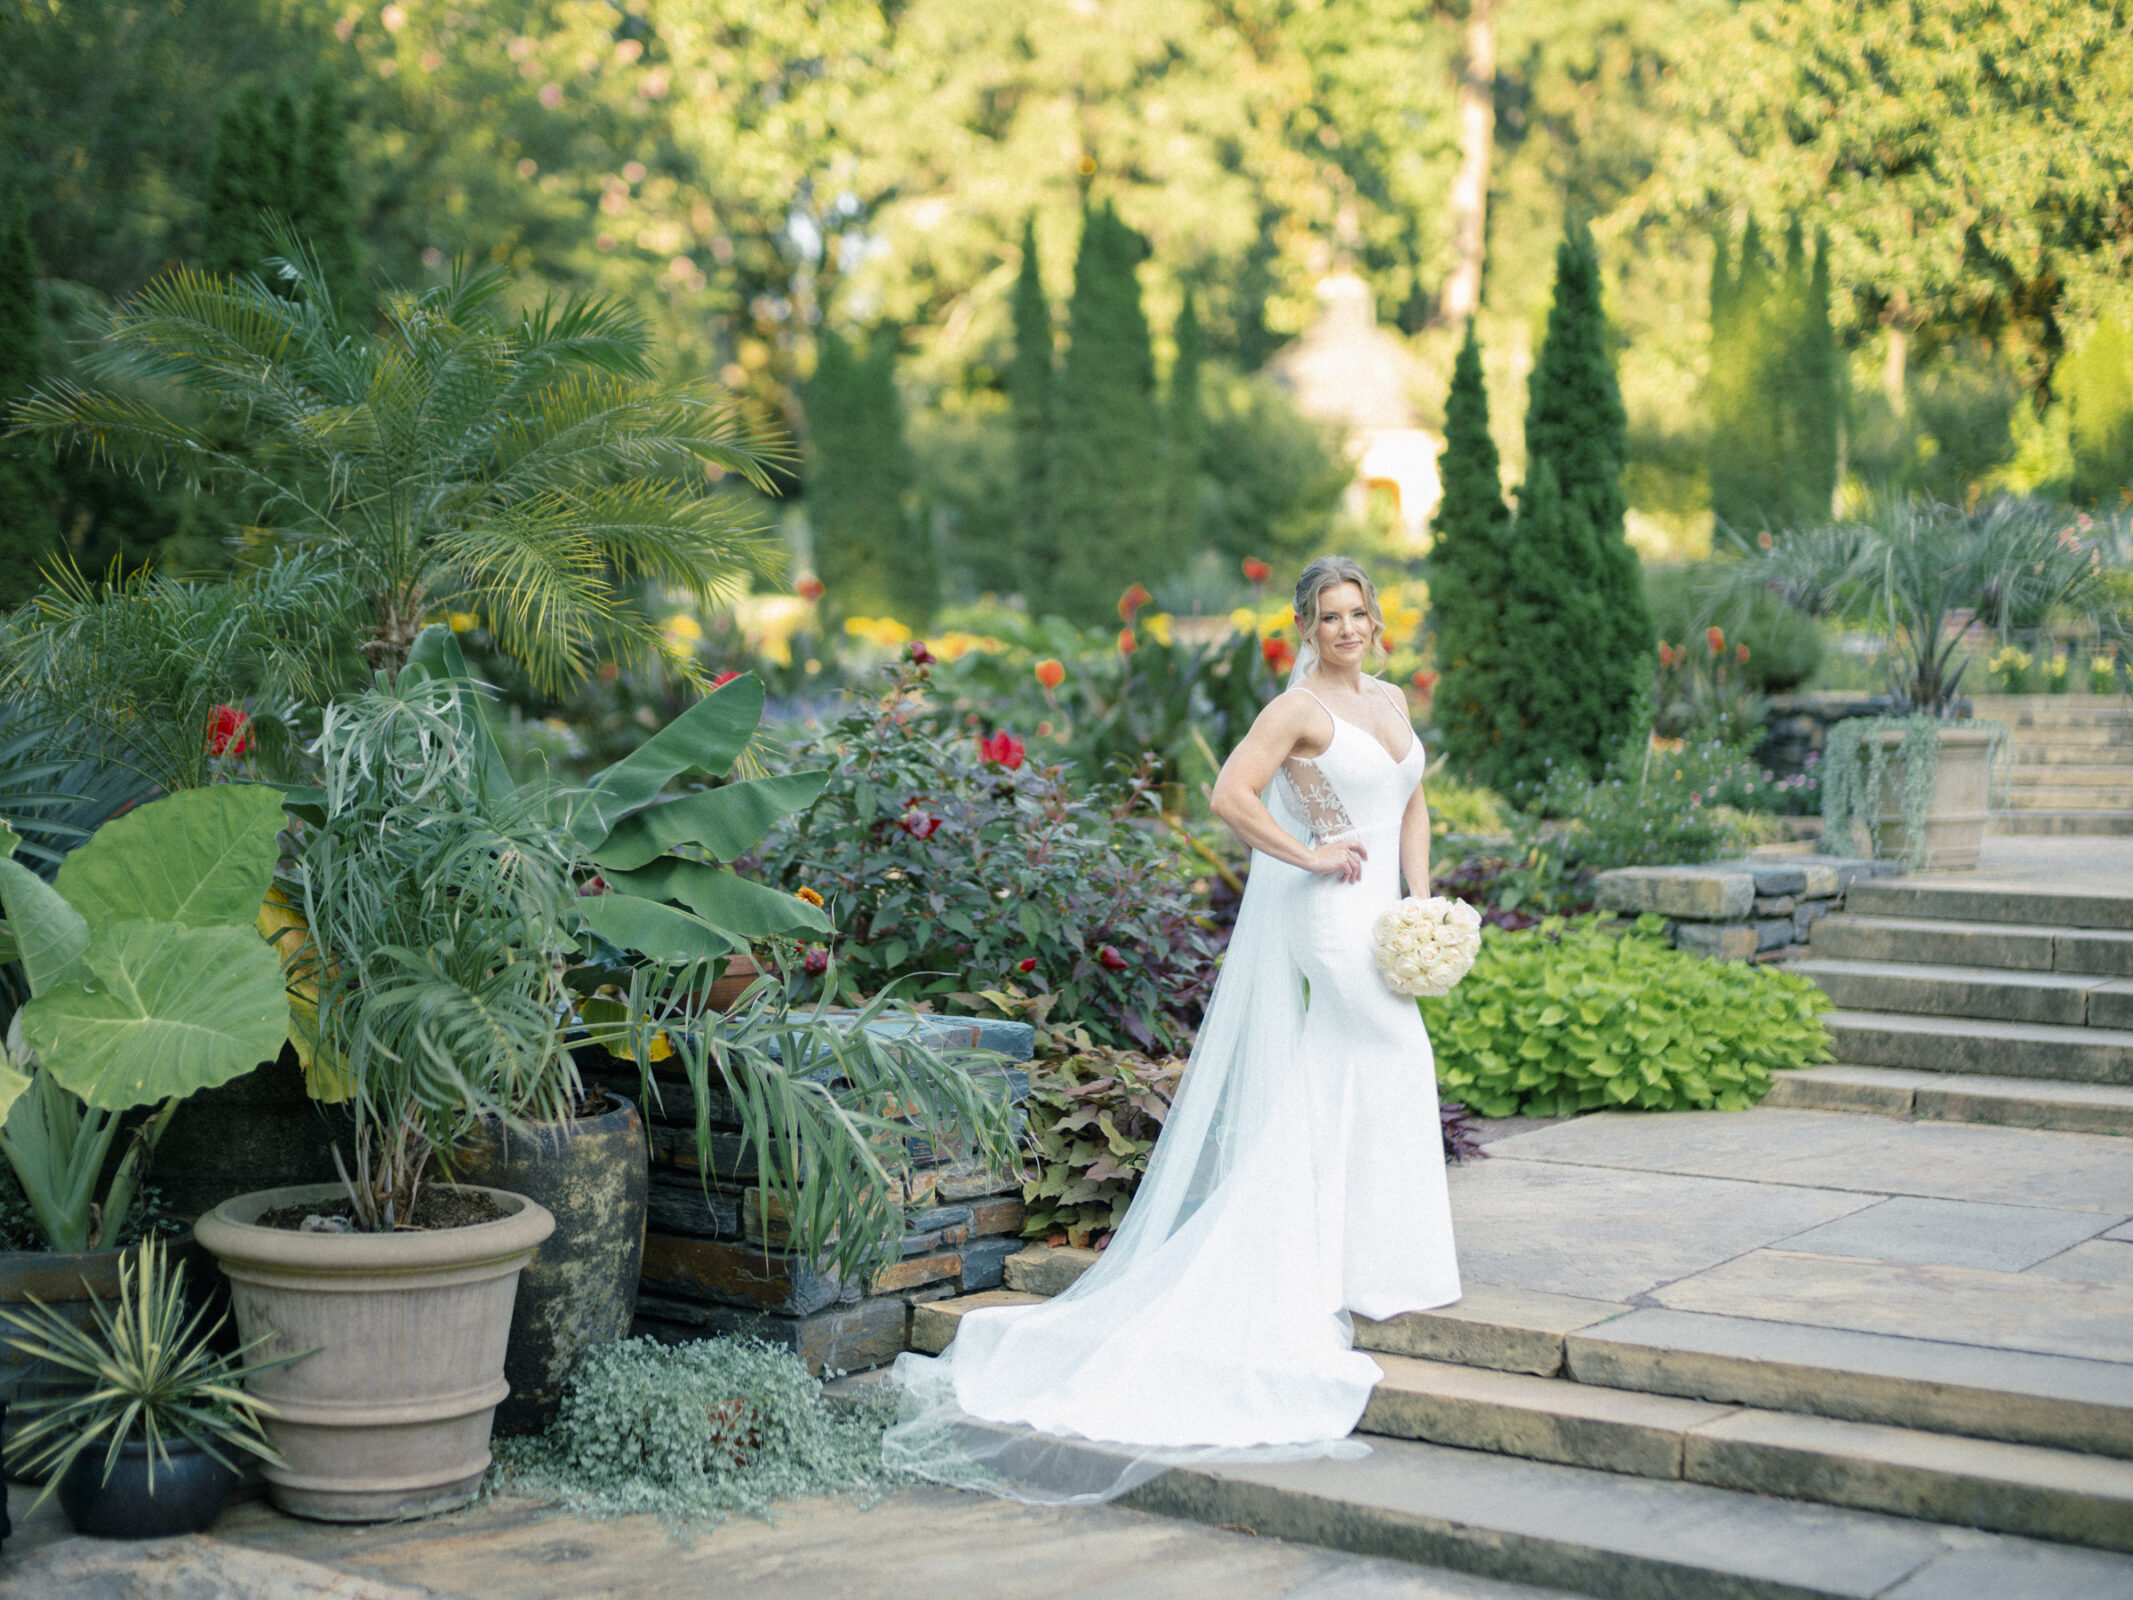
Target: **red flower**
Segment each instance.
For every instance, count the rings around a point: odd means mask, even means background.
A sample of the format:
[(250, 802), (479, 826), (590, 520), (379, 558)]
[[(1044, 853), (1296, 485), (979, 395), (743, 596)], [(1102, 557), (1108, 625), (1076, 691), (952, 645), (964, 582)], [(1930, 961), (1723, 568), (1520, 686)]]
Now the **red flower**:
[(800, 597), (809, 602), (818, 601), (826, 592), (826, 586), (814, 574), (805, 574), (796, 583), (796, 591)]
[(911, 811), (898, 820), (897, 825), (917, 840), (923, 841), (931, 838), (942, 825), (942, 819), (921, 812)]
[(1255, 558), (1245, 558), (1242, 563), (1242, 572), (1247, 581), (1255, 585), (1264, 584), (1272, 575), (1273, 568), (1265, 561)]
[(1262, 645), (1262, 656), (1268, 666), (1277, 672), (1287, 671), (1295, 662), (1295, 650), (1284, 638), (1276, 636), (1265, 640)]
[(1034, 971), (1038, 964), (1036, 957), (1028, 957), (1017, 963), (1017, 971), (1026, 974)]
[(1048, 721), (1042, 721), (1037, 725), (1036, 732), (1041, 737), (1050, 738), (1054, 731), (1053, 724)]
[(1676, 653), (1669, 643), (1661, 639), (1657, 646), (1658, 658), (1663, 668), (1671, 669), (1676, 663)]
[(1011, 771), (1017, 770), (1024, 763), (1026, 747), (1019, 738), (1003, 730), (991, 737), (978, 739), (978, 745), (981, 755), (985, 760), (999, 764)]
[(1709, 648), (1714, 656), (1725, 653), (1726, 643), (1722, 629), (1714, 624), (1707, 629), (1706, 637)]
[(577, 891), (580, 897), (590, 897), (602, 895), (610, 892), (610, 887), (601, 875), (595, 874), (584, 882)]
[(1098, 956), (1099, 963), (1107, 969), (1115, 972), (1124, 970), (1128, 964), (1125, 958), (1112, 945), (1106, 945), (1100, 948)]
[(1436, 671), (1424, 668), (1414, 673), (1411, 678), (1411, 684), (1419, 693), (1425, 696), (1431, 695), (1439, 679), (1439, 675)]
[(813, 947), (806, 951), (803, 963), (805, 972), (811, 976), (819, 976), (826, 972), (829, 962), (828, 951), (819, 947)]
[(715, 675), (711, 681), (711, 689), (715, 691), (738, 678), (742, 674), (737, 670), (726, 670)]
[(242, 710), (226, 705), (218, 705), (212, 710), (207, 732), (207, 747), (209, 754), (219, 757), (226, 755), (241, 756), (249, 750), (251, 742), (248, 730), (249, 716)]
[(1757, 534), (1757, 541), (1760, 548), (1766, 551), (1772, 549), (1774, 542), (1772, 534), (1766, 529)]
[(1130, 657), (1138, 648), (1137, 639), (1131, 627), (1119, 631), (1116, 648), (1122, 656)]
[(1123, 593), (1118, 603), (1118, 613), (1122, 621), (1131, 624), (1136, 612), (1152, 600), (1152, 594), (1137, 581)]
[(1042, 686), (1048, 693), (1054, 690), (1063, 682), (1066, 672), (1062, 663), (1055, 658), (1045, 658), (1034, 664), (1033, 673)]
[(913, 663), (921, 666), (934, 664), (936, 659), (923, 640), (911, 642), (908, 648), (908, 654)]
[(1750, 658), (1750, 652), (1745, 643), (1736, 644), (1736, 653), (1738, 661), (1742, 664), (1747, 663)]

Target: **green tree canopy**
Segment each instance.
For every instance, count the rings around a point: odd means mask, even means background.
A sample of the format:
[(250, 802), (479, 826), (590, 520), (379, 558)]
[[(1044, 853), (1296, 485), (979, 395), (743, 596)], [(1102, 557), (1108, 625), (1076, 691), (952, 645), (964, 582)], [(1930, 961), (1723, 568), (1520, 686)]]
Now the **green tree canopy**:
[(910, 504), (913, 476), (895, 378), (897, 339), (894, 329), (879, 329), (860, 351), (832, 328), (819, 337), (817, 368), (808, 385), (807, 503), (817, 573), (827, 589), (829, 602), (844, 616), (889, 614), (914, 625), (928, 621), (940, 598), (938, 561), (929, 530), (914, 518)]
[(1446, 409), (1446, 443), (1440, 459), (1443, 495), (1434, 517), (1429, 576), (1435, 655), (1441, 677), (1432, 704), (1442, 735), (1439, 754), (1458, 771), (1492, 783), (1504, 782), (1502, 737), (1511, 709), (1507, 659), (1522, 646), (1510, 633), (1506, 612), (1511, 595), (1511, 514), (1503, 496), (1499, 455), (1490, 431), (1480, 346), (1471, 319), (1457, 359)]

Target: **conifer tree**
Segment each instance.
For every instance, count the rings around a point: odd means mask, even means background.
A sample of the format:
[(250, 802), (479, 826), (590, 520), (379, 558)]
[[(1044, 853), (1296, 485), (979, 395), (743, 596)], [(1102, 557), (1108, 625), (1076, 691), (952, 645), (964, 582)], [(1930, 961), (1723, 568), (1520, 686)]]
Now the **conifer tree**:
[(1118, 596), (1130, 583), (1153, 575), (1148, 561), (1157, 544), (1163, 495), (1151, 340), (1136, 274), (1144, 244), (1107, 203), (1086, 213), (1069, 314), (1069, 345), (1059, 379), (1051, 485), (1056, 566), (1042, 606), (1081, 623), (1102, 623), (1112, 615)]
[[(0, 607), (11, 608), (32, 596), (40, 585), (40, 567), (57, 552), (59, 542), (55, 508), (55, 480), (44, 452), (26, 440), (0, 437)], [(41, 377), (37, 271), (24, 206), (13, 196), (0, 196), (0, 413), (35, 387)]]
[(1014, 348), (1008, 383), (1013, 433), (1014, 503), (1022, 585), (1032, 600), (1048, 591), (1056, 554), (1051, 522), (1050, 463), (1054, 440), (1054, 355), (1051, 313), (1042, 282), (1033, 218), (1025, 221), (1021, 263), (1012, 300)]
[(210, 171), (200, 261), (207, 270), (225, 275), (258, 273), (269, 248), (263, 220), (266, 212), (292, 218), (297, 209), (296, 167), (302, 136), (295, 103), (285, 92), (271, 95), (250, 87), (225, 105), (219, 119)]
[(1439, 465), (1443, 493), (1433, 519), (1429, 579), (1436, 662), (1440, 675), (1432, 707), (1442, 735), (1441, 752), (1455, 770), (1492, 786), (1505, 778), (1499, 767), (1510, 685), (1506, 678), (1506, 657), (1514, 646), (1506, 621), (1510, 596), (1511, 514), (1502, 494), (1500, 457), (1491, 434), (1481, 352), (1471, 318), (1455, 366), (1446, 408), (1446, 442)]
[(1500, 734), (1490, 757), (1479, 765), (1493, 788), (1545, 781), (1552, 768), (1593, 775), (1618, 746), (1624, 720), (1620, 688), (1606, 673), (1605, 642), (1609, 629), (1603, 563), (1589, 514), (1559, 487), (1553, 460), (1531, 457), (1513, 532), (1503, 630), (1507, 646), (1495, 685)]
[(1201, 380), (1206, 341), (1192, 291), (1188, 287), (1174, 330), (1175, 354), (1164, 402), (1165, 493), (1160, 566), (1164, 574), (1180, 570), (1189, 563), (1198, 545), (1198, 519), (1205, 424)]
[(367, 321), (367, 300), (357, 275), (353, 204), (348, 173), (348, 143), (338, 77), (329, 69), (319, 71), (305, 107), (301, 137), (289, 188), (290, 216), (297, 233), (310, 246), (346, 320), (354, 324)]
[(1708, 464), (1714, 517), (1734, 531), (1782, 530), (1827, 520), (1834, 494), (1842, 407), (1842, 363), (1831, 318), (1827, 250), (1819, 244), (1810, 262), (1803, 229), (1796, 220), (1788, 227), (1783, 261), (1774, 272), (1753, 219), (1743, 232), (1738, 263), (1729, 276), (1723, 239), (1714, 259), (1708, 398), (1711, 428)]
[(928, 620), (938, 602), (939, 566), (929, 529), (914, 529), (907, 505), (913, 478), (895, 383), (896, 338), (893, 330), (878, 330), (862, 352), (832, 329), (821, 335), (817, 368), (805, 394), (809, 429), (807, 497), (816, 568), (833, 605), (844, 615), (888, 614), (913, 625)]
[(1636, 726), (1649, 691), (1654, 639), (1638, 558), (1624, 537), (1627, 504), (1620, 477), (1627, 457), (1626, 418), (1613, 369), (1597, 254), (1583, 225), (1572, 225), (1558, 249), (1556, 286), (1545, 338), (1530, 384), (1525, 433), (1529, 486), (1535, 486), (1545, 465), (1562, 508), (1544, 518), (1523, 503), (1514, 540), (1514, 577), (1523, 606), (1552, 605), (1561, 588), (1556, 579), (1535, 590), (1533, 575), (1551, 567), (1576, 576), (1577, 590), (1594, 602), (1588, 625), (1548, 635), (1562, 656), (1539, 670), (1561, 674), (1586, 709), (1572, 726), (1544, 729), (1517, 764), (1528, 769), (1535, 754), (1574, 755), (1595, 772)]

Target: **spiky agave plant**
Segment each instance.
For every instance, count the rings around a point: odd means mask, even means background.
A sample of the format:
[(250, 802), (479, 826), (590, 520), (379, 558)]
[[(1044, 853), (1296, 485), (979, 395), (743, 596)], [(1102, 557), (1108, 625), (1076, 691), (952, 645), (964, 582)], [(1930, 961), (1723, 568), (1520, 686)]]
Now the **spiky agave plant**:
[(44, 1413), (16, 1433), (10, 1449), (10, 1472), (48, 1473), (43, 1495), (49, 1495), (80, 1457), (102, 1444), (106, 1482), (129, 1440), (147, 1445), (147, 1481), (152, 1494), (158, 1465), (168, 1472), (173, 1439), (190, 1441), (224, 1466), (238, 1470), (228, 1450), (280, 1465), (281, 1457), (264, 1435), (260, 1419), (277, 1414), (242, 1385), (248, 1375), (300, 1359), (308, 1350), (250, 1362), (262, 1339), (225, 1355), (213, 1343), (227, 1315), (204, 1327), (207, 1307), (188, 1312), (184, 1264), (171, 1261), (160, 1239), (152, 1234), (119, 1262), (119, 1296), (109, 1307), (91, 1295), (91, 1326), (85, 1330), (32, 1296), (29, 1311), (0, 1311), (0, 1317), (21, 1332), (6, 1342), (31, 1359), (48, 1362), (72, 1380), (66, 1391), (50, 1399), (16, 1403)]
[[(158, 475), (175, 473), (257, 507), (247, 541), (312, 553), (345, 581), (362, 650), (372, 666), (396, 677), (425, 621), (450, 611), (479, 614), (503, 650), (549, 689), (574, 681), (602, 651), (654, 649), (658, 626), (632, 597), (640, 583), (686, 592), (706, 607), (727, 601), (780, 558), (751, 504), (715, 483), (729, 473), (765, 492), (785, 452), (730, 396), (701, 382), (654, 379), (648, 327), (626, 303), (583, 296), (512, 315), (503, 304), (510, 282), (500, 270), (457, 263), (444, 283), (389, 297), (376, 336), (349, 336), (314, 255), (288, 229), (276, 229), (268, 281), (173, 268), (117, 309), (91, 370), (102, 384), (51, 383), (15, 409), (17, 428)], [(215, 409), (223, 436), (158, 401), (142, 377), (172, 382)]]

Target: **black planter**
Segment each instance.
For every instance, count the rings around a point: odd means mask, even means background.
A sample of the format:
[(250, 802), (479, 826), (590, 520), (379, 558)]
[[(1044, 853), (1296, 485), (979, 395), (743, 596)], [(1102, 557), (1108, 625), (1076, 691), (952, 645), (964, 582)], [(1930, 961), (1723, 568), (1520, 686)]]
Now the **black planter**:
[(536, 1433), (552, 1421), (570, 1370), (586, 1347), (628, 1337), (634, 1313), (646, 1223), (648, 1164), (645, 1131), (633, 1102), (603, 1090), (608, 1109), (565, 1125), (501, 1138), (493, 1128), (460, 1149), (455, 1165), (456, 1179), (527, 1195), (555, 1215), (555, 1232), (538, 1248), (520, 1280), (504, 1369), (511, 1392), (495, 1412), (495, 1432), (500, 1435)]
[(238, 1485), (238, 1475), (188, 1440), (168, 1440), (168, 1459), (155, 1462), (153, 1493), (149, 1486), (149, 1448), (145, 1441), (128, 1442), (105, 1480), (105, 1449), (94, 1446), (82, 1453), (61, 1479), (57, 1495), (70, 1524), (79, 1534), (112, 1539), (144, 1539), (205, 1531), (221, 1513)]

